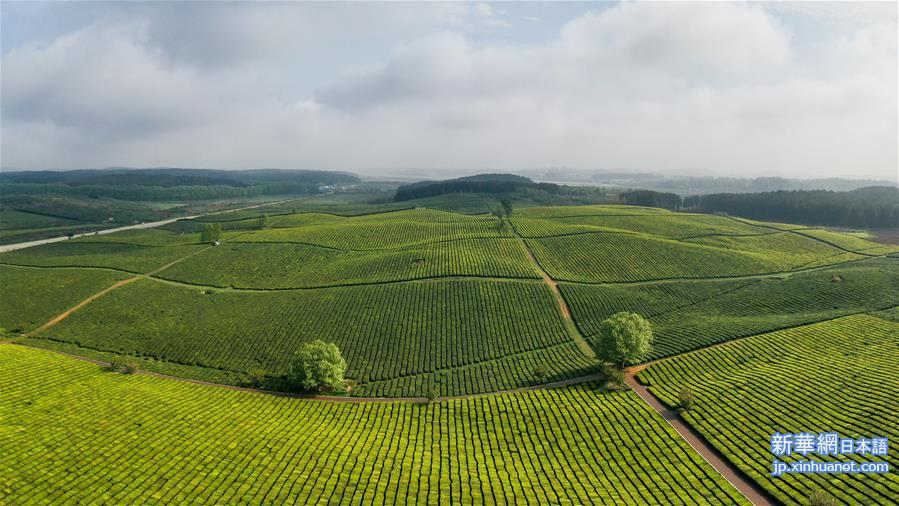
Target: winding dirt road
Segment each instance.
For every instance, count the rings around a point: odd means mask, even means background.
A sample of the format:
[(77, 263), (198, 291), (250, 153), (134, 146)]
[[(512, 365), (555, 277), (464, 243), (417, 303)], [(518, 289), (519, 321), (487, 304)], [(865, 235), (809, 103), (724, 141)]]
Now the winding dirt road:
[(596, 359), (595, 352), (577, 327), (572, 317), (570, 309), (566, 301), (562, 295), (558, 287), (558, 283), (545, 271), (538, 261), (525, 240), (518, 232), (509, 219), (509, 225), (526, 256), (537, 272), (542, 277), (543, 281), (549, 288), (558, 304), (561, 315), (567, 331), (572, 338), (578, 345), (584, 355), (591, 359)]

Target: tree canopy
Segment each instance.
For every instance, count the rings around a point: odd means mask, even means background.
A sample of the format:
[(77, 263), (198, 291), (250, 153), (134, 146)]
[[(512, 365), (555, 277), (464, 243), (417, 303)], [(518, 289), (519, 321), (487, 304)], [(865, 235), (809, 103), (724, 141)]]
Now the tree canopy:
[(665, 193), (648, 190), (632, 190), (620, 193), (620, 197), (627, 205), (633, 205), (655, 207), (663, 208), (671, 210), (676, 210), (680, 208), (682, 204), (682, 199), (679, 195), (672, 193)]
[(290, 384), (307, 391), (316, 391), (326, 388), (339, 388), (343, 385), (346, 363), (338, 347), (332, 343), (327, 343), (320, 340), (316, 340), (305, 344), (296, 352), (289, 366), (287, 377)]
[(626, 363), (640, 361), (651, 352), (653, 339), (651, 323), (639, 315), (628, 312), (619, 312), (602, 322), (599, 333), (593, 344), (599, 358), (613, 363), (621, 367)]
[(727, 193), (691, 196), (683, 200), (686, 208), (699, 212), (721, 212), (753, 219), (820, 225), (875, 228), (899, 228), (899, 190), (895, 187), (868, 187), (845, 192), (823, 191), (780, 191), (756, 193), (731, 194)]
[(213, 243), (220, 240), (222, 235), (223, 231), (221, 224), (217, 223), (211, 223), (205, 225), (203, 231), (201, 235), (201, 242), (206, 243)]

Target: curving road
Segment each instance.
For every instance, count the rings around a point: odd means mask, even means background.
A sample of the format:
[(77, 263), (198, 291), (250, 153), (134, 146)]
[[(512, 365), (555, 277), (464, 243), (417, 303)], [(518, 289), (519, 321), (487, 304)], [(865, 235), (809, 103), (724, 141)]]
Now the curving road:
[[(152, 222), (143, 223), (72, 235), (73, 238), (96, 235), (104, 235), (129, 230), (153, 228), (165, 225), (180, 220), (193, 219), (203, 216), (220, 214), (250, 209), (283, 203), (301, 199), (290, 199), (281, 201), (264, 203), (260, 204), (199, 215), (184, 216)], [(64, 241), (70, 239), (67, 235), (51, 238), (31, 241), (4, 245), (0, 245), (0, 253), (22, 249), (30, 247)]]

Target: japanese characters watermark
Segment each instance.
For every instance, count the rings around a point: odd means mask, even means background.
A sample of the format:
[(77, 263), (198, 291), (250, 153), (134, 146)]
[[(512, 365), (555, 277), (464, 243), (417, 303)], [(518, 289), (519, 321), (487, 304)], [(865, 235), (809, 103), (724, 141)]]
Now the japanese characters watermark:
[[(837, 432), (813, 433), (808, 432), (792, 433), (775, 432), (770, 439), (770, 451), (775, 456), (786, 457), (798, 454), (804, 457), (813, 454), (820, 456), (855, 455), (866, 457), (887, 456), (890, 441), (886, 437), (856, 438), (841, 437)], [(805, 459), (787, 463), (776, 459), (772, 463), (772, 476), (780, 476), (784, 474), (829, 473), (874, 473), (879, 474), (889, 472), (889, 464), (884, 461), (857, 461), (853, 460), (835, 461), (820, 461)]]

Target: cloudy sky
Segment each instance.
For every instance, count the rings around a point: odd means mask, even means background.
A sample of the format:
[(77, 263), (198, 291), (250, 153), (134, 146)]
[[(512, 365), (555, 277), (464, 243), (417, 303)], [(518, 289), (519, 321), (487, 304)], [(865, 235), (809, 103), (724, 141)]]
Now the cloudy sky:
[(116, 166), (261, 167), (338, 169), (380, 175), (402, 169), (508, 170), (559, 167), (583, 169), (648, 170), (736, 176), (779, 175), (791, 177), (897, 177), (897, 9), (895, 3), (455, 3), (17, 3), (0, 3), (2, 82), (0, 160), (4, 168), (70, 168)]

